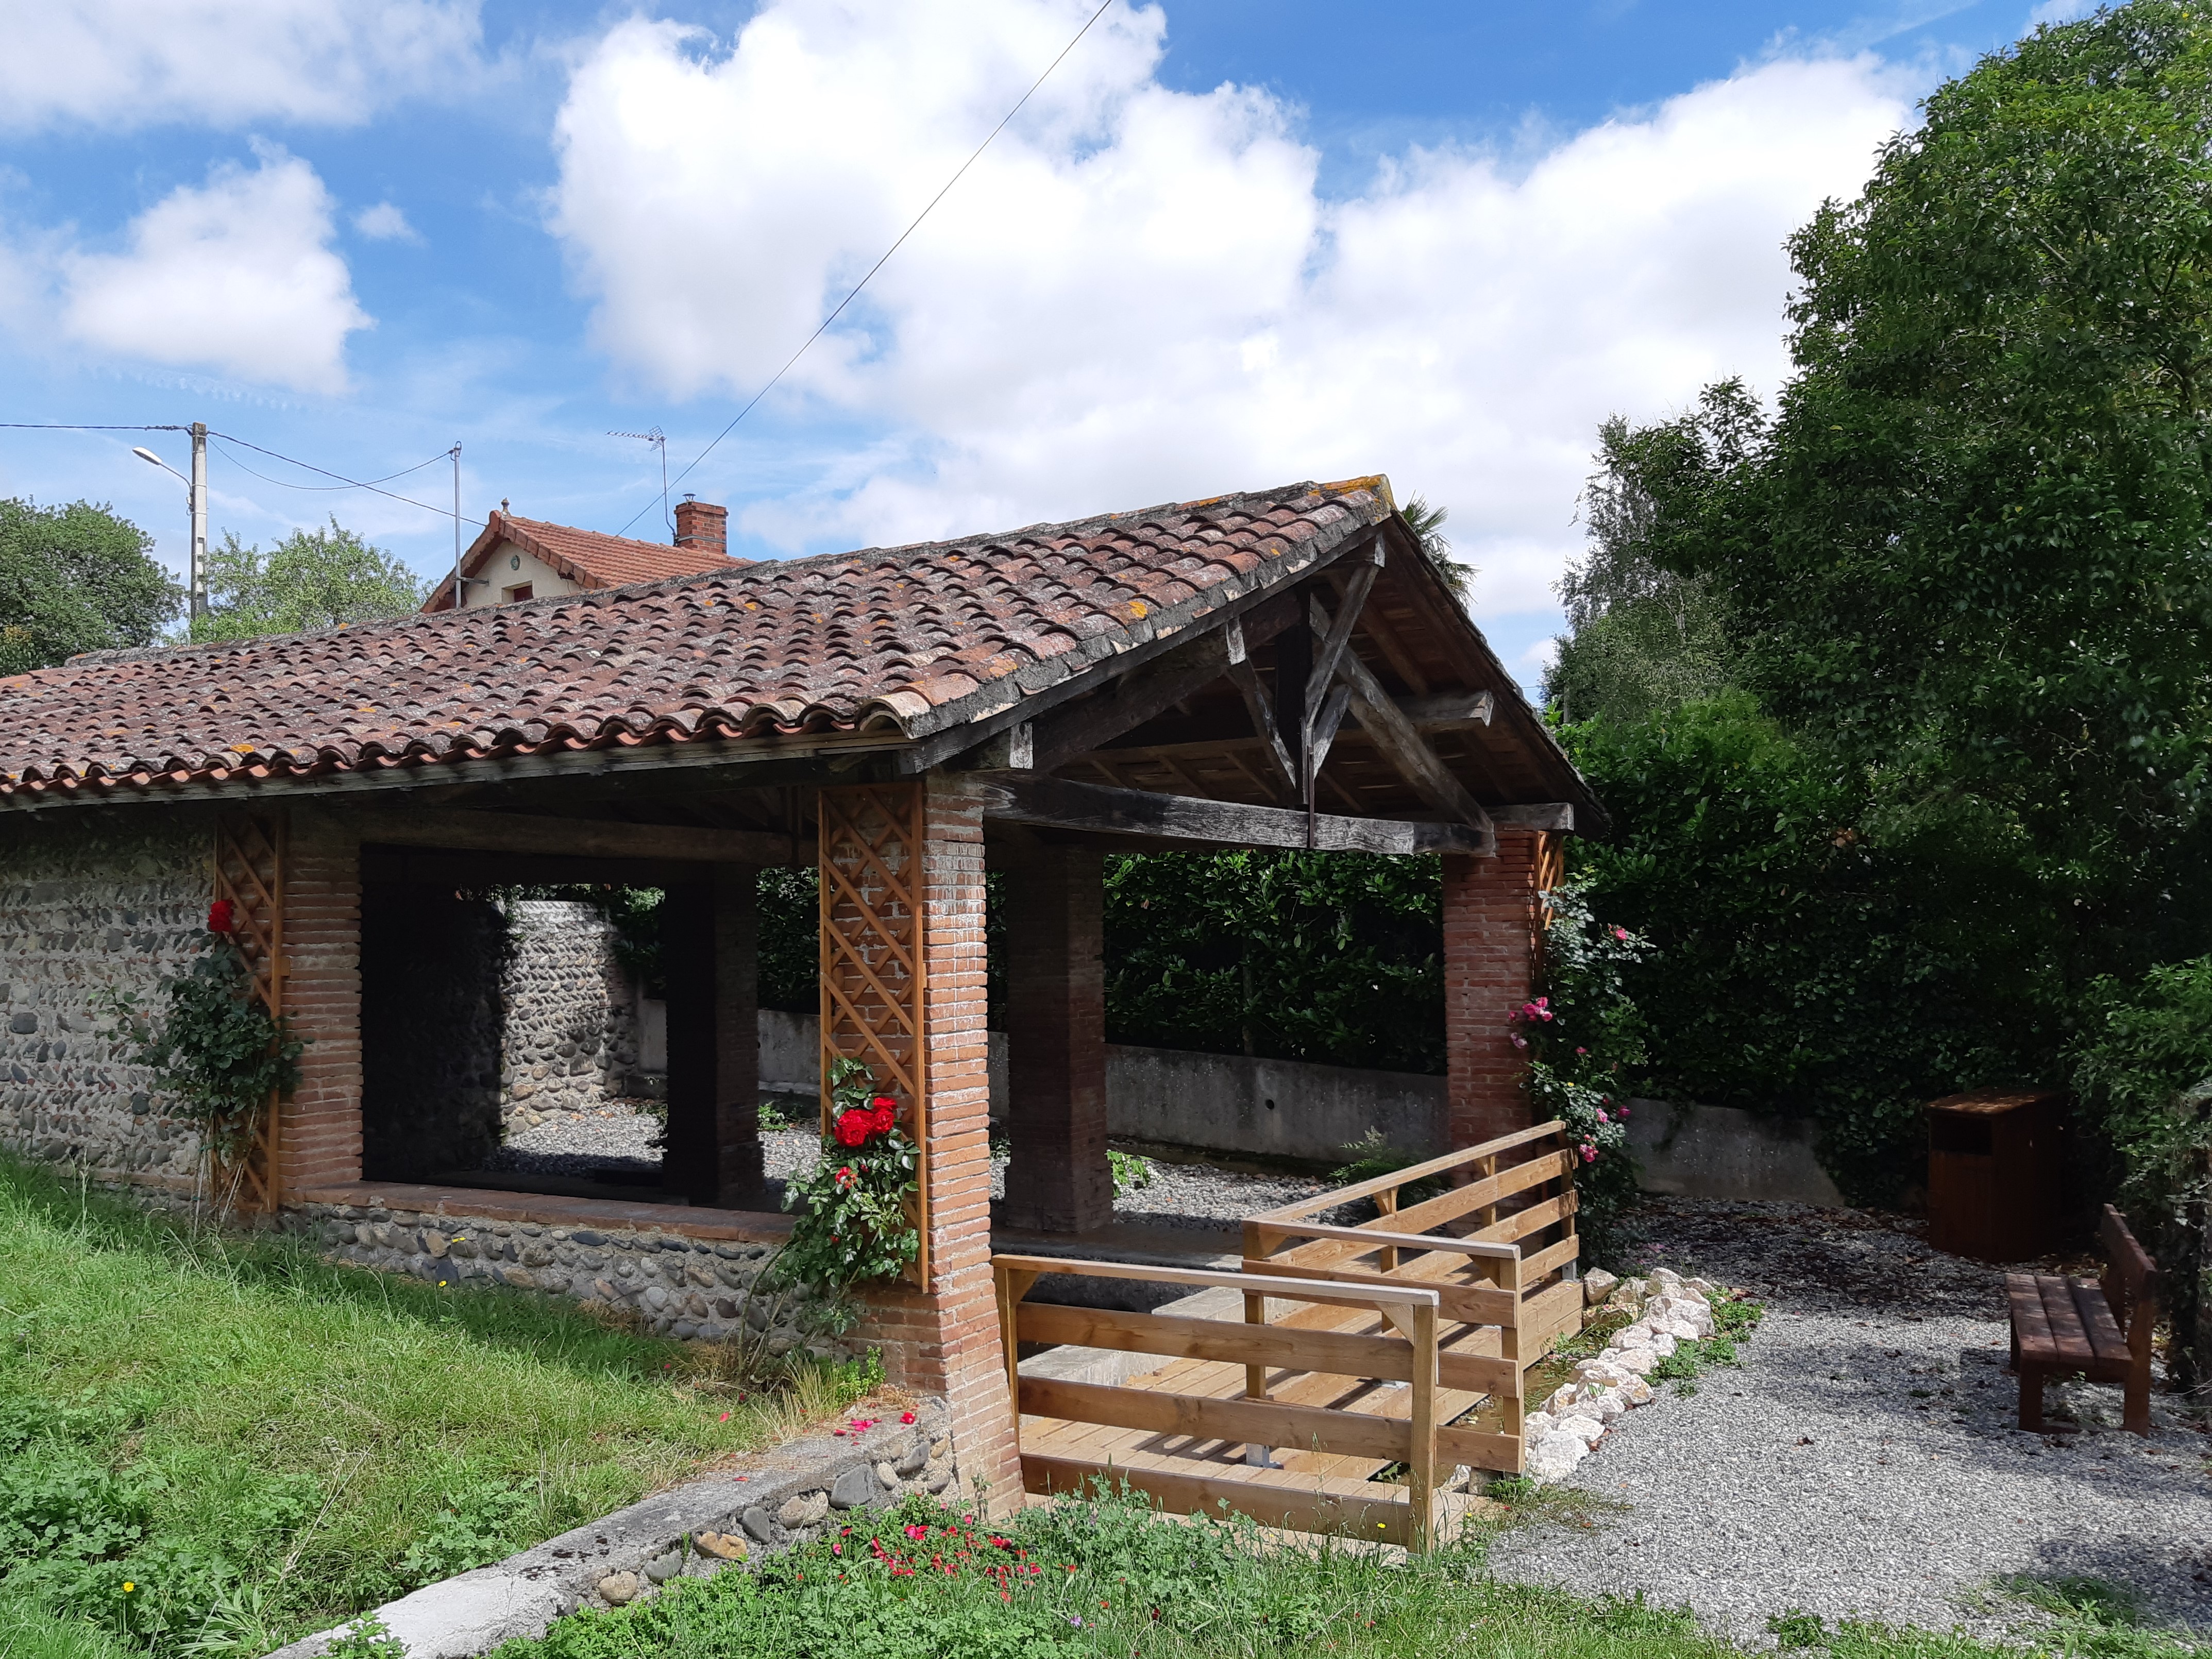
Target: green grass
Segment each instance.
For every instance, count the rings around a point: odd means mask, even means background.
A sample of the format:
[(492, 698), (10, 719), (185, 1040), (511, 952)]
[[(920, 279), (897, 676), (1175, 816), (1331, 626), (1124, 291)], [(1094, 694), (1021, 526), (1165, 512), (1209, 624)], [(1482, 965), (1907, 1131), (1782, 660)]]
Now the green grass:
[(748, 1393), (715, 1373), (716, 1354), (609, 1326), (571, 1304), (489, 1290), (453, 1289), (327, 1263), (297, 1240), (188, 1231), (19, 1164), (0, 1162), (0, 1659), (110, 1659), (109, 1632), (131, 1652), (256, 1653), (448, 1574), (488, 1561), (635, 1499), (718, 1458), (784, 1438), (799, 1420), (855, 1398), (870, 1378), (811, 1374), (774, 1398)]
[[(1489, 1533), (1415, 1559), (1352, 1544), (1264, 1534), (1245, 1522), (1159, 1520), (1139, 1501), (1103, 1495), (1024, 1512), (996, 1532), (927, 1500), (911, 1499), (894, 1515), (861, 1517), (840, 1538), (793, 1551), (750, 1573), (726, 1569), (713, 1580), (680, 1582), (657, 1601), (584, 1613), (557, 1623), (542, 1641), (510, 1643), (494, 1659), (1735, 1659), (1744, 1650), (1702, 1632), (1688, 1613), (1635, 1600), (1592, 1599), (1492, 1579), (1484, 1567)], [(2032, 1647), (1991, 1645), (1960, 1636), (1854, 1623), (1830, 1628), (1804, 1613), (1775, 1622), (1783, 1645), (1847, 1659), (2013, 1659), (2033, 1652), (2092, 1659), (2201, 1659), (2204, 1650), (2111, 1622), (2077, 1597)]]

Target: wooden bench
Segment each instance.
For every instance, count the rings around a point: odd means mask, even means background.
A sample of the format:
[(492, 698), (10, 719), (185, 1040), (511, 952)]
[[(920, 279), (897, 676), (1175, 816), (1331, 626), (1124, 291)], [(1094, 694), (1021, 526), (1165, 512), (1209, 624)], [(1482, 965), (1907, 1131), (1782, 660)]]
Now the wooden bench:
[(2019, 1427), (2042, 1432), (2044, 1382), (2053, 1376), (2081, 1375), (2093, 1381), (2118, 1382), (2124, 1388), (2124, 1427), (2142, 1436), (2149, 1432), (2148, 1398), (2157, 1269), (2115, 1208), (2106, 1206), (2100, 1231), (2107, 1265), (2101, 1281), (2030, 1273), (2008, 1273), (2012, 1361), (2020, 1380)]

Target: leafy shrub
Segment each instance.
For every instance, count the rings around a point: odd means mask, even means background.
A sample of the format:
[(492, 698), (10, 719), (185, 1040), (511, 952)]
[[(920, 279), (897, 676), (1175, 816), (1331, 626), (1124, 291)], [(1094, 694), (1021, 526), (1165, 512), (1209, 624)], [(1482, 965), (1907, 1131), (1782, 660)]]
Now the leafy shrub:
[(536, 1492), (519, 1481), (477, 1479), (456, 1481), (443, 1493), (440, 1510), (415, 1534), (395, 1577), (410, 1587), (434, 1583), (496, 1561), (526, 1546), (539, 1507)]
[(252, 991), (246, 964), (225, 937), (214, 933), (210, 945), (185, 972), (163, 982), (163, 1012), (151, 1021), (139, 1012), (131, 996), (112, 993), (106, 1000), (132, 1043), (134, 1060), (151, 1068), (173, 1098), (170, 1113), (198, 1122), (215, 1150), (227, 1154), (240, 1141), (272, 1096), (289, 1092), (297, 1084), (302, 1042), (291, 1035), (288, 1022), (271, 1015)]
[(823, 1138), (821, 1158), (811, 1170), (787, 1182), (783, 1207), (799, 1211), (790, 1237), (773, 1261), (776, 1279), (813, 1285), (830, 1294), (818, 1316), (842, 1327), (858, 1316), (842, 1294), (860, 1282), (897, 1278), (917, 1259), (920, 1241), (909, 1206), (918, 1187), (918, 1149), (897, 1124), (898, 1102), (877, 1091), (868, 1064), (844, 1055), (831, 1063), (832, 1132)]
[(1151, 1161), (1140, 1156), (1109, 1148), (1107, 1154), (1111, 1171), (1115, 1194), (1118, 1197), (1149, 1186), (1154, 1178), (1155, 1170)]

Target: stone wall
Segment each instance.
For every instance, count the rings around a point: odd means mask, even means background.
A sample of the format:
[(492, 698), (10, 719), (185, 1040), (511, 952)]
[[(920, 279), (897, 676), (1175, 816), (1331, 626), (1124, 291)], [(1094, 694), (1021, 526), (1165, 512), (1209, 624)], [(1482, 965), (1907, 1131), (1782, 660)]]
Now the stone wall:
[(189, 810), (103, 811), (64, 808), (12, 816), (0, 823), (0, 1146), (22, 1157), (85, 1168), (101, 1181), (125, 1180), (179, 1191), (193, 1186), (199, 1164), (199, 1138), (191, 1123), (168, 1116), (149, 1073), (131, 1062), (95, 997), (106, 990), (136, 996), (150, 1010), (157, 1007), (161, 982), (185, 970), (209, 939), (204, 927), (212, 882), (212, 818)]
[(594, 1109), (613, 1099), (640, 1092), (641, 1055), (635, 995), (629, 975), (616, 957), (614, 929), (590, 905), (557, 901), (520, 901), (509, 908), (513, 953), (502, 982), (506, 1021), (501, 1081), (503, 1109), (507, 1116)]
[(806, 1341), (799, 1324), (805, 1304), (796, 1298), (750, 1294), (775, 1246), (766, 1243), (691, 1238), (672, 1231), (601, 1229), (310, 1201), (286, 1212), (286, 1224), (318, 1240), (337, 1260), (381, 1270), (404, 1273), (433, 1283), (487, 1283), (632, 1310), (656, 1332), (682, 1339), (722, 1340), (745, 1323), (770, 1337), (770, 1352), (780, 1354)]

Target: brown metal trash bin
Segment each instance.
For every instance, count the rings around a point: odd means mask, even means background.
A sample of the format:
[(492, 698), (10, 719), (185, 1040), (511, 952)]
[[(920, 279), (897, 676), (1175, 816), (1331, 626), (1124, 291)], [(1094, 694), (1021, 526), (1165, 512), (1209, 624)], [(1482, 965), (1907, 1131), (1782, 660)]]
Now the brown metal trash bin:
[(1943, 1251), (1990, 1261), (2019, 1261), (2039, 1256), (2051, 1247), (2058, 1224), (2061, 1201), (2060, 1118), (2067, 1097), (2063, 1091), (1989, 1090), (1947, 1097), (1929, 1104), (1929, 1243)]

